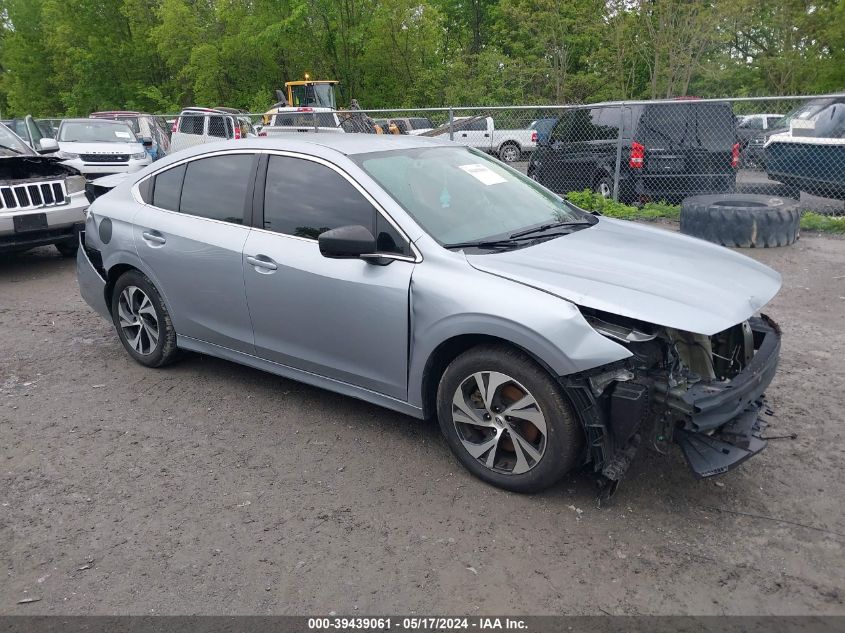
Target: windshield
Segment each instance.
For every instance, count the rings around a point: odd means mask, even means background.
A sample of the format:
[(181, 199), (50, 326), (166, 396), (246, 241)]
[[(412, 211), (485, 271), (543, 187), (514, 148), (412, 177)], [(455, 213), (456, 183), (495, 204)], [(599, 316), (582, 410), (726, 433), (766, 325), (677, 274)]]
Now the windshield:
[(585, 214), (539, 186), (533, 181), (507, 168), (481, 152), (465, 147), (434, 147), (396, 150), (351, 156), (375, 180), (438, 242), (446, 245), (508, 236), (521, 230), (549, 223), (578, 221), (585, 219)]
[(136, 142), (134, 134), (128, 124), (119, 122), (91, 120), (82, 121), (65, 121), (60, 126), (58, 142), (94, 142), (121, 143)]
[(291, 93), (292, 101), (290, 105), (295, 107), (306, 106), (317, 107), (336, 108), (334, 89), (334, 84), (308, 84), (304, 85), (295, 85), (291, 87)]
[(0, 124), (0, 156), (33, 155), (36, 153), (31, 149), (4, 125)]
[(826, 102), (811, 102), (796, 108), (787, 114), (770, 127), (780, 129), (786, 129), (790, 127), (793, 120), (804, 120), (812, 118), (829, 104)]
[(333, 113), (295, 112), (276, 114), (272, 122), (272, 126), (305, 128), (314, 127), (316, 121), (318, 127), (328, 127), (335, 128), (336, 124)]

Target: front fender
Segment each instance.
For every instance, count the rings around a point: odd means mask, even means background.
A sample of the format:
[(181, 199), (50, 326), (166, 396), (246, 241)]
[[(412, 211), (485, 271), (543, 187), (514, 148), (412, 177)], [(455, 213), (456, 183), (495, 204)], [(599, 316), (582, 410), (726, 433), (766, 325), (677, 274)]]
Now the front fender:
[(498, 276), (476, 271), (462, 259), (445, 257), (441, 260), (429, 257), (423, 266), (416, 266), (410, 289), (410, 316), (409, 401), (413, 406), (422, 406), (424, 373), (429, 358), (443, 342), (461, 335), (483, 335), (505, 340), (525, 350), (543, 363), (557, 375), (568, 375), (627, 358), (631, 355), (627, 349), (599, 334), (589, 326), (575, 305), (550, 294)]

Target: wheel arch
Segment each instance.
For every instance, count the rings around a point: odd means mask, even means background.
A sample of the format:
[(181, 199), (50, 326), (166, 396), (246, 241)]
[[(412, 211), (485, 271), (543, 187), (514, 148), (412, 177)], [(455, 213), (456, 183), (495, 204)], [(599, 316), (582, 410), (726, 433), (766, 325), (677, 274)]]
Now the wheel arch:
[(520, 154), (525, 153), (521, 145), (518, 140), (514, 139), (507, 139), (498, 144), (496, 150), (496, 154), (500, 155), (503, 149), (508, 146), (514, 146)]
[(436, 416), (436, 409), (437, 389), (444, 371), (452, 361), (463, 353), (475, 347), (486, 344), (500, 344), (509, 346), (526, 354), (553, 377), (558, 377), (550, 365), (534, 352), (506, 338), (490, 334), (472, 333), (454, 335), (443, 341), (431, 352), (426, 360), (422, 373), (420, 389), (423, 415), (427, 420)]
[(112, 307), (112, 296), (114, 287), (118, 279), (124, 274), (132, 270), (136, 270), (147, 277), (151, 282), (161, 297), (171, 315), (173, 314), (167, 297), (161, 285), (158, 280), (139, 259), (133, 258), (115, 258), (111, 261), (104, 264), (105, 275), (106, 273), (104, 292), (106, 305), (110, 312)]

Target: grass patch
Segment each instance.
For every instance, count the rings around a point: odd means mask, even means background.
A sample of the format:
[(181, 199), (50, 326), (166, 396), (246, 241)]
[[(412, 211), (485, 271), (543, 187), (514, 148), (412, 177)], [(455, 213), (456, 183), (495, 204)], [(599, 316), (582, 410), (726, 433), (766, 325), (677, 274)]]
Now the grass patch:
[(841, 234), (845, 233), (845, 217), (835, 217), (823, 215), (812, 212), (805, 212), (802, 216), (800, 224), (800, 229)]
[(662, 202), (650, 202), (640, 207), (628, 205), (606, 198), (588, 189), (582, 191), (569, 192), (565, 197), (574, 204), (588, 211), (597, 211), (609, 217), (626, 220), (667, 218), (678, 221), (680, 217), (680, 206)]
[[(589, 211), (597, 211), (603, 215), (617, 219), (634, 220), (653, 220), (658, 218), (680, 221), (680, 205), (673, 205), (665, 202), (649, 203), (639, 207), (628, 205), (606, 198), (588, 189), (582, 191), (574, 191), (567, 194), (566, 199), (578, 206)], [(802, 214), (800, 228), (804, 230), (831, 233), (845, 234), (845, 217), (828, 216), (809, 211)]]

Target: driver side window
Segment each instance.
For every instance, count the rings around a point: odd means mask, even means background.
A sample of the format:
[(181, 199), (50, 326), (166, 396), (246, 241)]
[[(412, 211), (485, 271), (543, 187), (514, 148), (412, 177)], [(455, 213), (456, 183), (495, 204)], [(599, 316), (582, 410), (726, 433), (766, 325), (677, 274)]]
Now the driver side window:
[(361, 225), (371, 231), (376, 238), (379, 252), (410, 255), (409, 245), (393, 227), (353, 185), (334, 170), (314, 161), (286, 156), (270, 155), (267, 169), (264, 202), (263, 227), (268, 230), (302, 238), (317, 239), (323, 232), (344, 226)]

